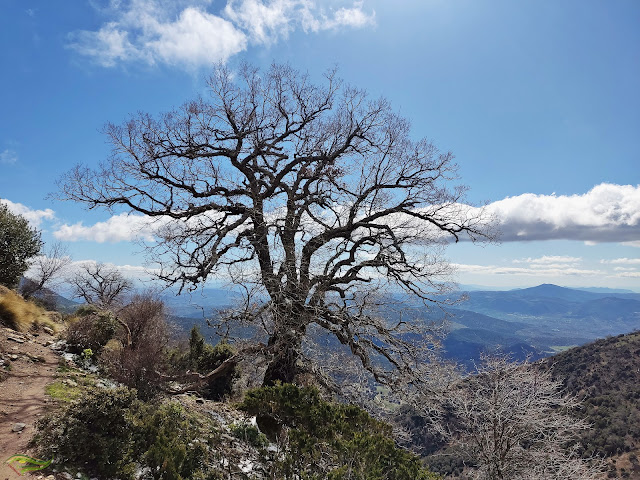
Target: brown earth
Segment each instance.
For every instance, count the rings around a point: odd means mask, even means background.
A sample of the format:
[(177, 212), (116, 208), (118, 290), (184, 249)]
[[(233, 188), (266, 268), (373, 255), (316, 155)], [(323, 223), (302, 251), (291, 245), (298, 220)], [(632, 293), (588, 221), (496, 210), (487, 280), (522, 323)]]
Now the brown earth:
[[(35, 423), (52, 405), (52, 401), (45, 395), (45, 386), (54, 381), (59, 358), (45, 343), (55, 341), (54, 337), (42, 331), (33, 334), (16, 332), (7, 328), (0, 328), (0, 357), (5, 365), (10, 365), (9, 369), (0, 366), (0, 449), (0, 480), (11, 480), (27, 477), (31, 474), (18, 475), (5, 461), (14, 454), (30, 454), (28, 444), (35, 431)], [(13, 426), (19, 422), (27, 426), (20, 432), (13, 432)], [(23, 340), (23, 344), (10, 338), (12, 338)], [(35, 471), (32, 476), (42, 475)]]

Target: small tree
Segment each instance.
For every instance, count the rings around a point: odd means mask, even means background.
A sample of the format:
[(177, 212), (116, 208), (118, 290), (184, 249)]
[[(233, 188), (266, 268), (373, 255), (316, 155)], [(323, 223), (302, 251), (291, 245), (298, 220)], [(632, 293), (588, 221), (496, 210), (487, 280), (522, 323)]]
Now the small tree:
[(544, 480), (580, 479), (584, 480), (600, 478), (602, 472), (600, 463), (591, 464), (578, 456), (576, 441), (578, 433), (589, 427), (585, 422), (572, 416), (571, 412), (580, 406), (577, 399), (562, 393), (561, 382), (553, 380), (550, 373), (526, 362), (522, 364), (515, 363), (503, 356), (485, 356), (476, 374), (456, 383), (452, 390), (447, 392), (444, 401), (449, 416), (449, 427), (444, 430), (454, 446), (465, 455), (465, 462), (472, 467), (471, 475), (474, 479), (491, 480), (539, 479)]
[(87, 303), (102, 309), (109, 309), (115, 307), (121, 302), (124, 295), (130, 291), (133, 287), (132, 283), (127, 279), (115, 268), (102, 263), (86, 262), (68, 280), (74, 289), (76, 297), (82, 298)]
[(33, 261), (30, 270), (29, 278), (25, 278), (25, 281), (20, 289), (23, 296), (28, 297), (36, 295), (41, 292), (46, 288), (52, 288), (57, 279), (59, 279), (65, 268), (71, 263), (71, 259), (66, 248), (61, 244), (56, 242), (43, 252), (44, 254), (36, 257)]
[(390, 383), (421, 361), (419, 348), (406, 339), (420, 338), (425, 328), (405, 321), (390, 321), (378, 315), (374, 293), (394, 286), (433, 304), (445, 301), (450, 269), (439, 253), (448, 241), (488, 239), (487, 219), (481, 209), (468, 208), (464, 202), (465, 187), (449, 185), (457, 176), (452, 154), (439, 152), (429, 141), (411, 139), (409, 122), (394, 112), (385, 99), (371, 100), (363, 90), (344, 85), (329, 71), (322, 87), (288, 66), (274, 65), (266, 73), (245, 65), (236, 73), (221, 65), (210, 78), (211, 100), (198, 99), (157, 119), (142, 113), (123, 125), (108, 125), (105, 131), (113, 146), (113, 157), (96, 171), (79, 165), (61, 181), (62, 197), (85, 203), (90, 208), (119, 206), (157, 220), (157, 240), (149, 244), (151, 258), (160, 264), (160, 278), (170, 284), (195, 288), (210, 277), (223, 274), (257, 295), (243, 303), (246, 307), (231, 317), (263, 326), (268, 337), (265, 384), (293, 381), (299, 373), (303, 341), (311, 324), (317, 325), (344, 345), (379, 382)]
[(29, 260), (38, 254), (42, 246), (40, 233), (37, 229), (30, 227), (28, 222), (24, 217), (10, 212), (7, 205), (0, 203), (0, 284), (10, 288), (16, 288), (22, 275), (29, 268)]

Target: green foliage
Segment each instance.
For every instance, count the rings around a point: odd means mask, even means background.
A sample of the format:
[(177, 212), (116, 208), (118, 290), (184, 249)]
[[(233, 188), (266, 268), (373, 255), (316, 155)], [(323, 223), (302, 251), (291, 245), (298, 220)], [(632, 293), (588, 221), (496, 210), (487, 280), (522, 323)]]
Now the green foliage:
[(51, 397), (57, 400), (65, 402), (70, 402), (78, 398), (82, 395), (83, 389), (78, 386), (72, 386), (62, 381), (57, 381), (50, 384), (45, 387), (45, 393)]
[(57, 464), (70, 464), (83, 466), (91, 473), (101, 476), (110, 477), (119, 476), (129, 478), (133, 469), (129, 453), (133, 431), (131, 413), (136, 406), (135, 392), (123, 387), (110, 390), (95, 389), (86, 393), (77, 400), (63, 408), (61, 412), (46, 417), (38, 423), (39, 432), (35, 440), (43, 449), (42, 453), (47, 458), (54, 457)]
[(113, 313), (99, 310), (94, 307), (81, 308), (76, 312), (77, 320), (69, 325), (66, 332), (66, 339), (71, 351), (81, 354), (85, 350), (90, 349), (94, 354), (99, 353), (106, 344), (110, 340), (114, 337), (120, 326)]
[(131, 479), (136, 467), (147, 467), (148, 475), (155, 479), (172, 480), (217, 478), (215, 472), (208, 469), (207, 465), (211, 463), (209, 447), (213, 442), (211, 425), (200, 425), (196, 417), (188, 413), (177, 403), (145, 403), (137, 400), (135, 390), (121, 387), (116, 389), (96, 389), (88, 391), (75, 401), (65, 406), (57, 413), (49, 415), (38, 423), (39, 431), (35, 438), (42, 455), (55, 458), (55, 463), (67, 467), (78, 468), (101, 478)]
[(195, 476), (203, 477), (206, 470), (207, 448), (208, 439), (203, 437), (195, 417), (187, 414), (179, 403), (167, 403), (157, 406), (148, 404), (143, 406), (137, 414), (136, 426), (135, 447), (139, 457), (146, 465), (150, 466), (150, 473), (154, 479), (171, 480), (191, 479)]
[(231, 433), (236, 437), (257, 448), (265, 447), (269, 444), (267, 437), (262, 433), (261, 433), (257, 427), (247, 422), (242, 422), (240, 423), (235, 423), (230, 426)]
[[(218, 367), (226, 360), (231, 357), (236, 353), (234, 347), (228, 343), (223, 341), (214, 346), (206, 342), (198, 327), (194, 326), (190, 332), (189, 347), (188, 352), (183, 352), (175, 351), (171, 353), (169, 361), (175, 369), (184, 370), (188, 369), (200, 373), (206, 374)], [(239, 371), (236, 367), (230, 375), (214, 379), (207, 384), (202, 391), (202, 394), (209, 399), (220, 400), (231, 393), (233, 382), (239, 375)]]
[(284, 446), (285, 456), (274, 462), (275, 478), (327, 479), (340, 480), (372, 480), (377, 479), (400, 480), (431, 479), (437, 477), (423, 468), (418, 457), (396, 446), (391, 437), (391, 426), (370, 417), (365, 411), (356, 406), (331, 403), (321, 399), (317, 389), (309, 387), (299, 388), (288, 383), (249, 391), (238, 408), (258, 417), (259, 425), (271, 423), (281, 440), (287, 438)]
[(7, 205), (0, 203), (0, 284), (10, 288), (16, 288), (20, 279), (29, 266), (28, 261), (39, 253), (43, 243), (40, 236), (40, 232), (30, 227), (27, 220), (20, 215), (14, 214), (9, 211)]

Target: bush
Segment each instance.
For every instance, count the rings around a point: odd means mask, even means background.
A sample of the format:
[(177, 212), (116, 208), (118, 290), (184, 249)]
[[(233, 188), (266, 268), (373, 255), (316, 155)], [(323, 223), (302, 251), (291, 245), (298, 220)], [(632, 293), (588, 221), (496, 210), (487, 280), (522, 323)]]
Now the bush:
[(247, 422), (240, 423), (235, 423), (230, 426), (231, 433), (236, 437), (257, 448), (266, 447), (269, 443), (267, 438), (264, 434), (260, 432), (258, 428), (252, 424)]
[(378, 479), (400, 480), (429, 479), (438, 478), (423, 468), (418, 457), (397, 447), (391, 437), (391, 426), (370, 417), (366, 412), (357, 406), (336, 404), (321, 399), (317, 389), (309, 387), (299, 388), (288, 383), (249, 391), (239, 408), (257, 417), (261, 428), (266, 423), (283, 443), (285, 455), (280, 459), (275, 461), (272, 474), (277, 478), (288, 478), (369, 480)]
[(150, 399), (163, 389), (165, 383), (162, 373), (166, 366), (167, 353), (166, 348), (168, 340), (168, 329), (164, 311), (164, 304), (150, 295), (138, 295), (133, 298), (132, 302), (118, 313), (120, 320), (129, 328), (127, 333), (124, 328), (119, 329), (120, 347), (105, 348), (100, 359), (100, 364), (113, 379), (137, 390), (140, 399)]
[(39, 453), (47, 458), (54, 457), (57, 465), (79, 468), (89, 474), (105, 478), (130, 479), (139, 467), (146, 467), (147, 474), (155, 479), (172, 480), (216, 478), (214, 472), (208, 470), (207, 465), (211, 463), (209, 446), (212, 442), (210, 426), (200, 426), (195, 416), (188, 414), (178, 403), (145, 403), (136, 399), (136, 391), (123, 387), (115, 389), (102, 389), (89, 391), (57, 413), (49, 415), (38, 422), (38, 431), (35, 440), (41, 449)]
[(137, 414), (135, 445), (136, 454), (144, 464), (150, 467), (150, 473), (154, 479), (171, 480), (180, 480), (204, 476), (207, 470), (208, 442), (198, 425), (196, 418), (186, 413), (181, 405), (177, 403), (168, 403), (158, 406), (145, 404)]
[(44, 451), (40, 452), (47, 458), (54, 457), (55, 463), (82, 466), (90, 473), (105, 477), (124, 476), (129, 479), (134, 468), (129, 455), (133, 429), (132, 412), (136, 407), (136, 397), (135, 392), (125, 387), (109, 390), (93, 390), (84, 394), (77, 400), (62, 409), (59, 413), (48, 416), (38, 422), (38, 433), (35, 439)]
[[(221, 342), (214, 346), (211, 345), (206, 342), (198, 327), (194, 326), (190, 332), (189, 349), (187, 352), (175, 350), (170, 354), (169, 361), (174, 369), (179, 370), (190, 370), (204, 374), (208, 373), (218, 367), (226, 360), (235, 354), (235, 350), (233, 346), (226, 342)], [(201, 392), (205, 397), (214, 400), (220, 400), (231, 393), (233, 384), (240, 374), (239, 370), (236, 366), (230, 375), (217, 378), (207, 383)]]
[(91, 306), (85, 306), (78, 309), (74, 320), (68, 327), (66, 333), (66, 341), (73, 353), (80, 353), (86, 349), (90, 349), (95, 353), (99, 353), (106, 344), (114, 337), (120, 326), (113, 313), (107, 311), (103, 311)]

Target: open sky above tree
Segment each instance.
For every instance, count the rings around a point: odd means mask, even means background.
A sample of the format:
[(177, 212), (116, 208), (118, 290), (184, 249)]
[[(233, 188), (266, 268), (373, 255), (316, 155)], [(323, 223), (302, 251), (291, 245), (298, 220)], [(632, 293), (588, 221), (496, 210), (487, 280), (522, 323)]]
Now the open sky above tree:
[(640, 76), (636, 53), (640, 8), (634, 0), (605, 4), (596, 1), (543, 4), (536, 2), (406, 2), (396, 6), (380, 0), (313, 2), (273, 0), (155, 2), (151, 0), (104, 2), (12, 2), (2, 7), (1, 24), (4, 33), (0, 57), (7, 72), (0, 80), (4, 114), (0, 120), (0, 196), (43, 228), (43, 240), (67, 242), (76, 261), (97, 260), (121, 265), (134, 276), (142, 271), (141, 262), (131, 241), (146, 224), (138, 217), (86, 213), (73, 204), (45, 200), (46, 194), (55, 190), (54, 180), (78, 161), (96, 166), (110, 151), (100, 130), (106, 122), (119, 123), (136, 111), (163, 112), (206, 91), (205, 78), (214, 62), (224, 60), (234, 69), (242, 59), (263, 67), (274, 61), (287, 62), (317, 78), (336, 63), (344, 80), (368, 90), (375, 98), (382, 93), (408, 119), (417, 138), (426, 136), (442, 149), (454, 153), (472, 202), (488, 201), (503, 218), (503, 245), (479, 250), (466, 242), (448, 251), (449, 258), (458, 265), (460, 282), (521, 287), (546, 282), (568, 285), (603, 285), (640, 289), (638, 160), (640, 148), (635, 138), (640, 126), (640, 98), (636, 86)]

